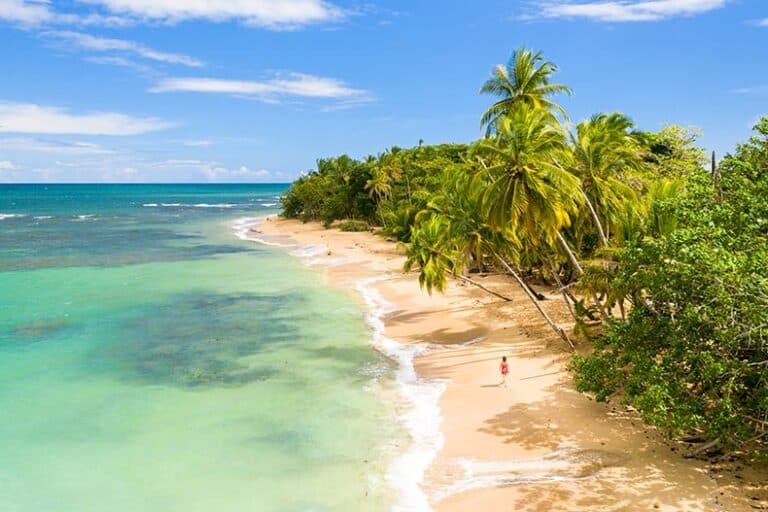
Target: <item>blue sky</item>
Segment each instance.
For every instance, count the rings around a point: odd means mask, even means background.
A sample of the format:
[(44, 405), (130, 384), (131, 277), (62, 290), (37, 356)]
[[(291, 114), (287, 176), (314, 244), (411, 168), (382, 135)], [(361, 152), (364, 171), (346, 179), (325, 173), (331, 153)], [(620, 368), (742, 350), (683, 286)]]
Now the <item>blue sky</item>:
[(561, 68), (555, 79), (574, 88), (575, 96), (560, 99), (575, 121), (601, 111), (623, 111), (642, 129), (657, 130), (670, 123), (701, 128), (701, 146), (724, 153), (746, 137), (758, 116), (768, 114), (768, 3), (761, 0), (523, 0), (382, 2), (377, 0), (0, 0), (0, 182), (241, 182), (286, 182), (314, 166), (316, 158), (344, 153), (359, 157), (396, 145), (470, 141), (482, 135), (477, 120), (492, 99), (477, 93), (493, 66), (506, 60), (521, 44), (541, 51)]

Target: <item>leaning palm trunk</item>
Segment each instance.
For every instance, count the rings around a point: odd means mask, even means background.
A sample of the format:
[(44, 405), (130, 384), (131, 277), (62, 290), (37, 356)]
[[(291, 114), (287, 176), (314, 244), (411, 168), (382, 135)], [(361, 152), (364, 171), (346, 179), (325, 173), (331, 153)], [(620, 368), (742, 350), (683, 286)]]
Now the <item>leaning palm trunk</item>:
[(505, 296), (491, 290), (479, 283), (467, 277), (460, 274), (456, 274), (455, 277), (460, 280), (475, 286), (486, 292), (499, 298), (505, 301), (511, 302), (513, 300), (510, 298)]
[(579, 322), (580, 320), (573, 307), (572, 300), (575, 301), (561, 281), (557, 271), (554, 264), (551, 260), (547, 260), (549, 265), (551, 274), (557, 285), (561, 291), (565, 302), (572, 316), (576, 322)]
[[(567, 254), (569, 259), (577, 272), (580, 276), (584, 274), (584, 271), (578, 260), (565, 239), (559, 231), (557, 236), (561, 246)], [(609, 316), (605, 310), (604, 306), (597, 296), (593, 293), (590, 293), (590, 297), (598, 308), (601, 318), (605, 321), (609, 320)]]
[(523, 280), (519, 275), (498, 253), (494, 252), (493, 254), (502, 265), (514, 278), (523, 289), (528, 297), (542, 316), (558, 336), (568, 343), (571, 349), (575, 351), (575, 346), (565, 331), (565, 330), (558, 326), (552, 319), (543, 309), (540, 305), (537, 299), (531, 292)]
[(601, 243), (604, 248), (608, 248), (608, 242), (606, 234), (603, 228), (602, 224), (592, 203), (585, 191), (581, 187), (580, 189), (581, 193), (589, 210), (596, 227)]
[(583, 275), (584, 271), (575, 255), (571, 249), (567, 242), (559, 231), (558, 231), (557, 235), (559, 243), (568, 256), (569, 260), (579, 275)]

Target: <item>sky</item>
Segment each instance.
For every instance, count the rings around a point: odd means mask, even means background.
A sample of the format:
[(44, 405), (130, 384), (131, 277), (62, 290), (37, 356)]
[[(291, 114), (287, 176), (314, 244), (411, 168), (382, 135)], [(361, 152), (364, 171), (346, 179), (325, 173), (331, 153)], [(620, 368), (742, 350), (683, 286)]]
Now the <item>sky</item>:
[(537, 50), (559, 67), (553, 81), (571, 86), (575, 95), (556, 99), (576, 122), (598, 112), (624, 111), (643, 130), (658, 130), (671, 123), (701, 129), (700, 146), (723, 155), (749, 136), (751, 126), (768, 111), (768, 2), (764, 0), (415, 0), (0, 0), (0, 182), (288, 182), (314, 167), (316, 159), (345, 153), (357, 158), (378, 153), (391, 146), (411, 147), (420, 143), (470, 142), (482, 136), (478, 118), (494, 98), (478, 94), (494, 65), (506, 62), (516, 48), (523, 46)]

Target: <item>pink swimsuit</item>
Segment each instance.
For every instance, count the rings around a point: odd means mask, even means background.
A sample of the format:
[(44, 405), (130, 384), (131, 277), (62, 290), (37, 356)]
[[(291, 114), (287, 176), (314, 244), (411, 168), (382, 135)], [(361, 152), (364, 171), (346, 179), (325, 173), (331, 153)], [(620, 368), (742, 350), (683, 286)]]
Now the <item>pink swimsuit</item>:
[(506, 363), (502, 363), (501, 366), (501, 371), (502, 375), (507, 375), (508, 373), (508, 364)]

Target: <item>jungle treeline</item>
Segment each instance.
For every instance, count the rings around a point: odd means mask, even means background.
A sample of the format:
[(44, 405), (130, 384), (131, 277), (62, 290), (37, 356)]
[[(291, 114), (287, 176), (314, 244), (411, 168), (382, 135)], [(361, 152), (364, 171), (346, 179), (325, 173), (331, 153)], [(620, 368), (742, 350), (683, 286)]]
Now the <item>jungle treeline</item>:
[[(521, 47), (506, 64), (497, 66), (480, 89), (493, 102), (479, 118), (485, 136), (470, 144), (419, 145), (412, 148), (392, 148), (359, 161), (346, 155), (318, 160), (316, 170), (296, 180), (282, 199), (285, 217), (339, 224), (346, 231), (370, 228), (407, 246), (406, 270), (417, 270), (421, 286), (429, 292), (444, 290), (448, 279), (459, 279), (506, 300), (505, 289), (483, 284), (485, 274), (507, 274), (511, 285), (520, 286), (566, 347), (576, 349), (572, 367), (577, 388), (601, 400), (618, 399), (674, 438), (695, 437), (708, 441), (702, 447), (766, 455), (768, 436), (768, 118), (760, 119), (751, 137), (715, 164), (696, 143), (696, 131), (672, 125), (654, 133), (637, 130), (630, 118), (620, 113), (600, 113), (580, 122), (572, 121), (556, 100), (572, 90), (552, 81), (557, 67), (537, 53)], [(575, 327), (567, 332), (549, 317), (545, 299), (530, 285), (544, 283), (558, 292), (572, 314)]]

